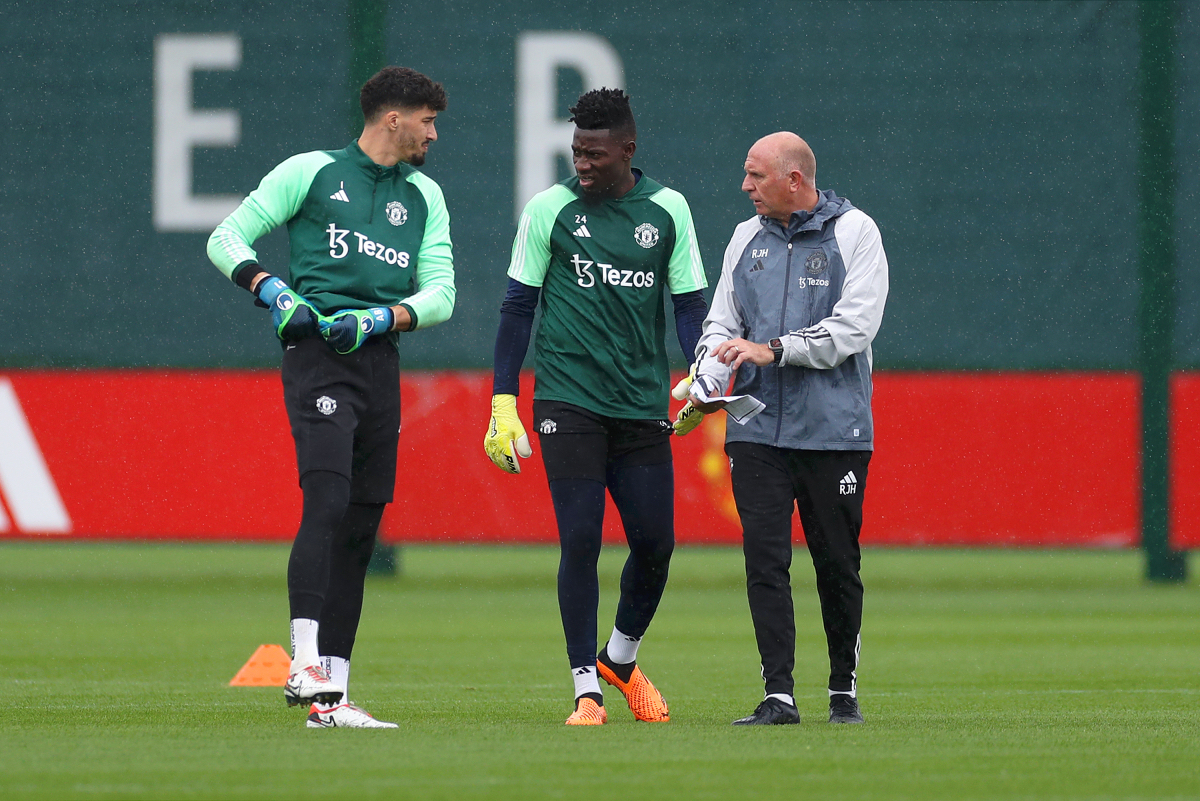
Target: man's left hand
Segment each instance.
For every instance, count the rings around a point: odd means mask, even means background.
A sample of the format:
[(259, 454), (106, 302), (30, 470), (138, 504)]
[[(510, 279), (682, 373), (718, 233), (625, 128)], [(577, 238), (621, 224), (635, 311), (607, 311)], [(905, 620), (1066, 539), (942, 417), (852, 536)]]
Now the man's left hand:
[(736, 370), (744, 363), (748, 361), (758, 366), (768, 366), (775, 362), (774, 354), (767, 345), (754, 343), (741, 338), (736, 338), (724, 342), (717, 346), (713, 353), (718, 360)]

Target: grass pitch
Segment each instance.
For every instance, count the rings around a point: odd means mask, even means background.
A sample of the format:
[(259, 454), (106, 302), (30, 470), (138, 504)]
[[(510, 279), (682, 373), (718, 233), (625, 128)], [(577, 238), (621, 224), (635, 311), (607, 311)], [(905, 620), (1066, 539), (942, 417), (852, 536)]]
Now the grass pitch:
[[(636, 724), (616, 691), (606, 692), (609, 726), (583, 729), (563, 727), (572, 699), (554, 588), (557, 553), (546, 548), (405, 547), (401, 578), (371, 578), (351, 683), (352, 697), (380, 717), (401, 722), (399, 731), (306, 730), (303, 711), (284, 706), (281, 689), (229, 688), (229, 680), (259, 643), (286, 643), (285, 547), (6, 544), (0, 546), (0, 798), (334, 798), (509, 799), (567, 798), (1166, 799), (1200, 798), (1200, 588), (1145, 585), (1137, 553), (867, 551), (863, 573), (867, 591), (859, 685), (866, 725), (834, 728), (825, 723), (827, 662), (811, 569), (800, 551), (796, 565), (798, 726), (748, 729), (728, 726), (762, 697), (738, 550), (680, 549), (663, 604), (638, 658), (672, 705), (671, 723)], [(602, 560), (601, 643), (610, 626), (623, 548), (608, 547)]]

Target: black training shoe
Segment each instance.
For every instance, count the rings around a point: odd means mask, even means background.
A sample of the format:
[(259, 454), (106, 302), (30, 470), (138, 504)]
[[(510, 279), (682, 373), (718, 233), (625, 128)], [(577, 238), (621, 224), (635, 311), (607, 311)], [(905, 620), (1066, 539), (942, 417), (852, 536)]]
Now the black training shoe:
[(753, 714), (733, 721), (732, 725), (772, 725), (795, 724), (799, 723), (799, 717), (796, 707), (774, 698), (767, 698), (757, 706)]
[(848, 694), (839, 694), (830, 695), (830, 705), (829, 723), (860, 724), (864, 722), (856, 699)]

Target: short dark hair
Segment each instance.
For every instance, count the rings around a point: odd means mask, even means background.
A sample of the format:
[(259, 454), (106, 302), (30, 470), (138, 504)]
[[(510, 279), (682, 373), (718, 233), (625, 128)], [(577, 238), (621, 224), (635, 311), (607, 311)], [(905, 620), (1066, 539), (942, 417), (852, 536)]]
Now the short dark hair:
[(427, 108), (438, 112), (446, 110), (447, 98), (443, 85), (414, 70), (404, 67), (389, 66), (379, 71), (363, 85), (360, 94), (360, 105), (366, 122), (372, 122), (384, 109), (400, 107), (407, 110)]
[(569, 121), (574, 122), (578, 128), (586, 130), (609, 129), (627, 134), (631, 138), (636, 138), (636, 127), (630, 105), (630, 98), (620, 89), (602, 88), (585, 92), (569, 110), (573, 116)]

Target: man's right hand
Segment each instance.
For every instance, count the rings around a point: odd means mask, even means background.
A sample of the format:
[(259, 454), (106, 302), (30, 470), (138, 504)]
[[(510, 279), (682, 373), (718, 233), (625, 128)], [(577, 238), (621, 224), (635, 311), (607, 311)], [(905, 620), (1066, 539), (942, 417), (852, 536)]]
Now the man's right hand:
[(671, 391), (671, 396), (677, 400), (689, 399), (678, 413), (672, 426), (674, 435), (685, 436), (699, 426), (705, 416), (705, 412), (699, 409), (694, 399), (689, 397), (689, 391), (695, 379), (695, 374), (699, 359), (691, 365), (688, 375), (679, 381)]
[(688, 402), (677, 417), (676, 428), (676, 433), (686, 434), (699, 424), (698, 420), (685, 431), (679, 432), (679, 428), (685, 417), (685, 413), (693, 413), (697, 412), (703, 415), (713, 414), (724, 409), (727, 401), (711, 402), (701, 401), (695, 390), (702, 387), (706, 396), (710, 397), (718, 392), (718, 388), (713, 377), (703, 376), (697, 379), (695, 375), (695, 365), (689, 376), (679, 382), (671, 393), (677, 400), (686, 398)]
[(388, 333), (394, 327), (394, 314), (389, 307), (373, 307), (365, 310), (351, 309), (342, 309), (321, 320), (319, 324), (321, 334), (337, 353), (346, 355), (358, 349), (371, 336), (376, 336)]
[(520, 474), (520, 465), (517, 457), (528, 458), (532, 455), (528, 437), (516, 411), (516, 395), (498, 394), (492, 397), (492, 412), (484, 442), (485, 453), (496, 466), (510, 474)]
[(318, 333), (318, 325), (319, 313), (309, 302), (295, 292), (279, 277), (270, 276), (260, 282), (255, 293), (261, 302), (270, 308), (276, 334), (281, 340), (290, 341), (304, 339)]

